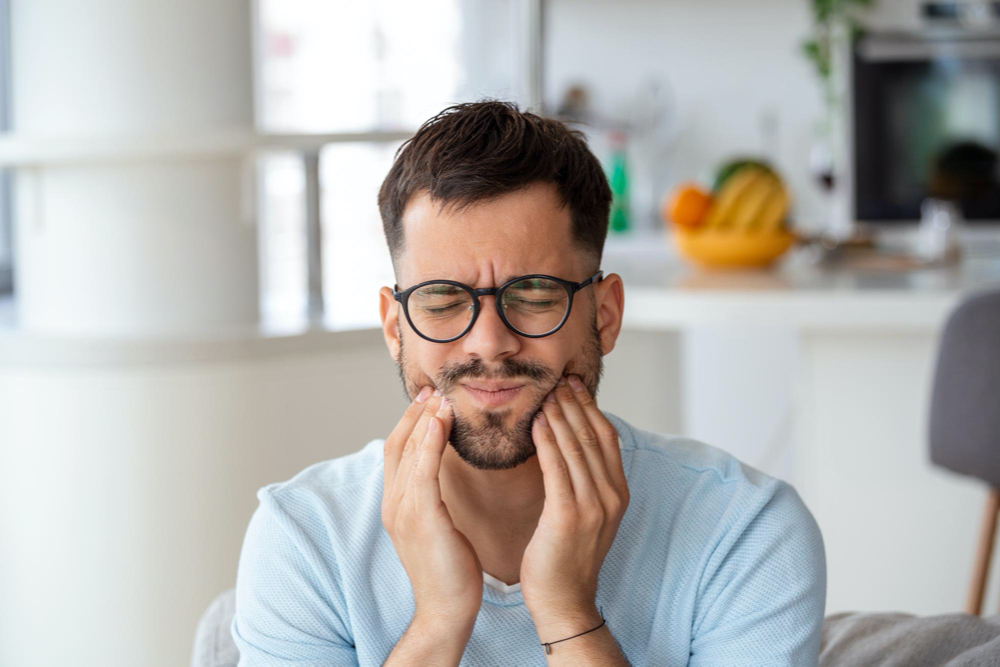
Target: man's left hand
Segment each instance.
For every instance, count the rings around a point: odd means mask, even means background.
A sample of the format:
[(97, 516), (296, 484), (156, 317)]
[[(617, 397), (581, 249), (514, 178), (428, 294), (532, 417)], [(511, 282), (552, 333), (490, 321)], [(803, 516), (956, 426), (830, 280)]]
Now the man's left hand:
[(599, 572), (617, 533), (619, 525), (629, 503), (629, 492), (623, 467), (617, 431), (598, 408), (594, 399), (576, 375), (563, 378), (546, 400), (532, 427), (532, 434), (544, 479), (545, 497), (543, 510), (533, 537), (524, 551), (520, 571), (523, 596), (542, 640), (561, 638), (590, 629), (601, 622), (595, 602)]

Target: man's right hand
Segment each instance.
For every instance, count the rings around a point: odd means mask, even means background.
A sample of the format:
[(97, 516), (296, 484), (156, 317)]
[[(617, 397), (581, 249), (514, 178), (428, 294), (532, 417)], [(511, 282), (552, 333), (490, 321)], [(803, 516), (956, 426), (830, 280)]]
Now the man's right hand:
[(431, 395), (431, 387), (424, 387), (385, 442), (384, 453), (385, 474), (381, 518), (412, 585), (415, 602), (414, 626), (467, 626), (469, 633), (482, 603), (483, 573), (480, 561), (467, 537), (457, 530), (441, 495), (439, 473), (442, 457), (452, 427), (453, 411), (445, 398)]

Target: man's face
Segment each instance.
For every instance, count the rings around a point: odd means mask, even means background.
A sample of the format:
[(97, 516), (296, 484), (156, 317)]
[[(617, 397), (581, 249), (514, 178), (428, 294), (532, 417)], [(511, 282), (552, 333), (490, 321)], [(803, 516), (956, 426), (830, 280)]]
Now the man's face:
[[(397, 363), (404, 389), (411, 400), (428, 383), (442, 391), (453, 407), (454, 417), (450, 443), (467, 464), (484, 471), (514, 468), (536, 454), (530, 426), (545, 397), (563, 375), (578, 374), (591, 393), (595, 395), (603, 369), (602, 356), (612, 349), (620, 326), (620, 302), (602, 308), (613, 282), (620, 296), (620, 279), (615, 276), (575, 293), (569, 319), (555, 334), (535, 339), (520, 336), (506, 327), (497, 313), (493, 296), (482, 297), (479, 316), (470, 332), (450, 343), (433, 343), (416, 335), (386, 286), (380, 292), (383, 328), (387, 344)], [(490, 202), (479, 203), (457, 213), (431, 202), (425, 192), (412, 198), (403, 216), (405, 245), (397, 276), (401, 290), (431, 279), (451, 279), (475, 288), (499, 286), (514, 276), (538, 273), (578, 282), (590, 277), (583, 255), (571, 243), (569, 209), (561, 209), (554, 186), (548, 184), (537, 184)], [(487, 400), (465, 385), (488, 382), (521, 385), (501, 402)]]

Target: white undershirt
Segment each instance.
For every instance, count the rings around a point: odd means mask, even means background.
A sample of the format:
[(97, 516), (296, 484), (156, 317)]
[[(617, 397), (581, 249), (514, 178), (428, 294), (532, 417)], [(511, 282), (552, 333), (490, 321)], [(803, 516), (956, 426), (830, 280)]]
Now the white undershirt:
[(508, 585), (484, 571), (483, 573), (484, 581), (487, 585), (501, 593), (508, 594), (520, 591), (521, 587), (520, 581), (512, 585)]

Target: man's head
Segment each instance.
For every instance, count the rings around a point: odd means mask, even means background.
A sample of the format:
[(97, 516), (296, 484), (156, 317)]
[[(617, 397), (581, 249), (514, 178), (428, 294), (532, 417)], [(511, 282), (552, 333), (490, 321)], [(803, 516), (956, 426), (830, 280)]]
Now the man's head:
[[(378, 201), (399, 291), (428, 280), (443, 279), (458, 281), (473, 288), (498, 287), (512, 277), (542, 273), (578, 284), (598, 272), (606, 235), (611, 194), (604, 172), (580, 133), (557, 121), (520, 111), (513, 103), (485, 101), (452, 106), (425, 123), (401, 149), (381, 188)], [(388, 287), (380, 290), (380, 311), (387, 345), (398, 366), (406, 395), (412, 399), (423, 385), (434, 385), (447, 396), (455, 411), (450, 442), (463, 461), (479, 469), (507, 469), (521, 464), (535, 453), (530, 424), (545, 397), (563, 374), (576, 373), (595, 395), (603, 369), (602, 356), (612, 350), (620, 329), (624, 296), (620, 277), (612, 274), (574, 294), (570, 316), (557, 332), (537, 339), (521, 336), (507, 328), (497, 313), (494, 296), (481, 297), (480, 314), (471, 330), (455, 341), (440, 344), (423, 339), (414, 332)], [(506, 401), (493, 405), (465, 385), (520, 385)]]

